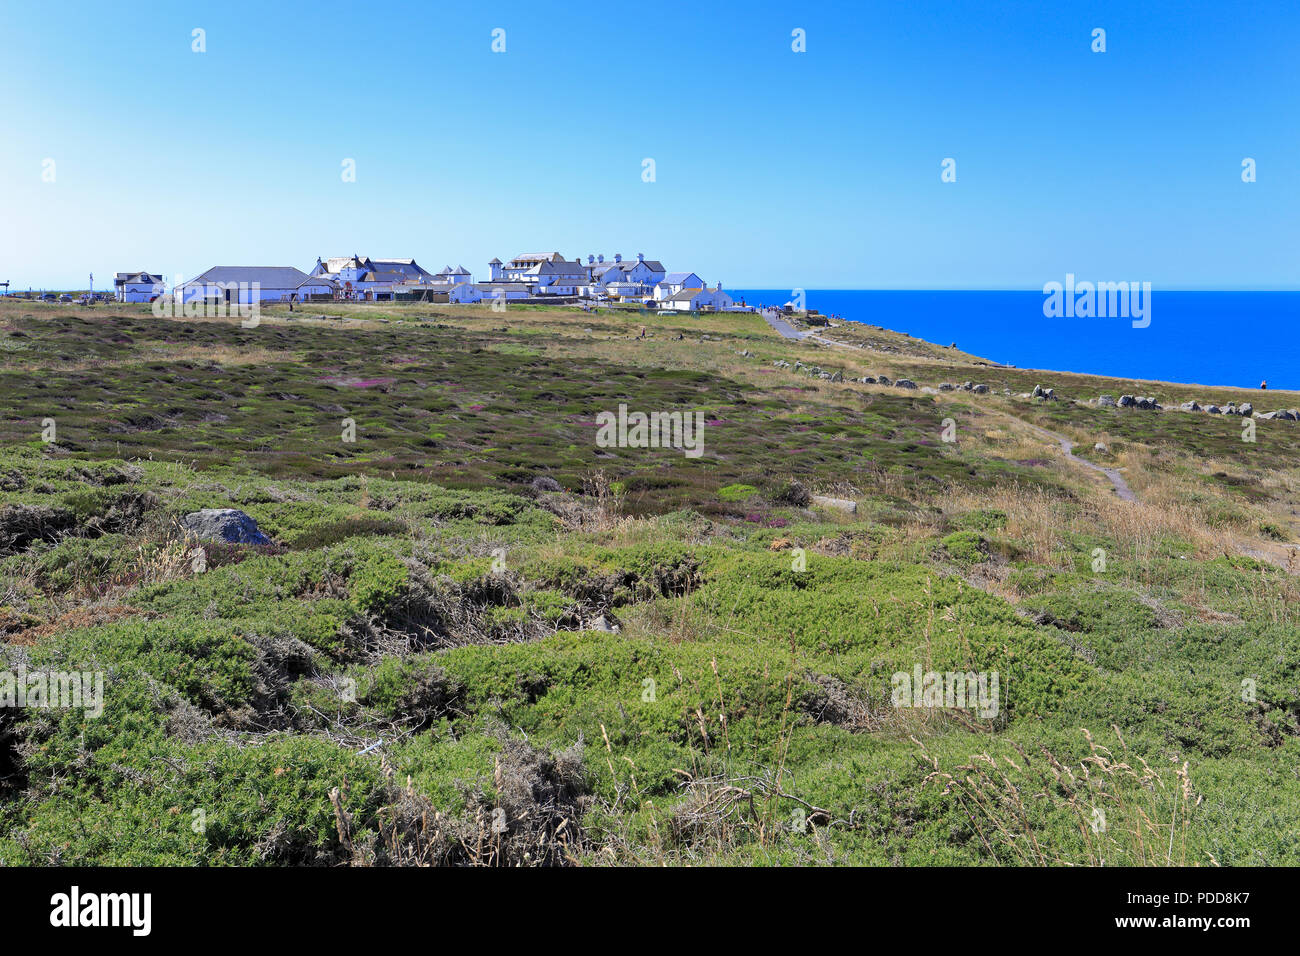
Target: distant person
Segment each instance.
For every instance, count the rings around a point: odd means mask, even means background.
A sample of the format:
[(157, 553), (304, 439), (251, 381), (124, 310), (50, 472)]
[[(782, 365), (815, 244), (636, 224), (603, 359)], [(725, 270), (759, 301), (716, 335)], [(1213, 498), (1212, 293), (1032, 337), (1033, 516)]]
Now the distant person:
[(1262, 390), (1266, 390), (1267, 388), (1267, 382), (1265, 381), (1261, 381), (1259, 388)]

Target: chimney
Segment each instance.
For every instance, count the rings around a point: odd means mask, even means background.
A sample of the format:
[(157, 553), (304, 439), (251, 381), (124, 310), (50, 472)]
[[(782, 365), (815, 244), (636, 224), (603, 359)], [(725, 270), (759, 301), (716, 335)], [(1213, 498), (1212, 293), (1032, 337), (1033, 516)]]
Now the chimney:
[(603, 264), (604, 262), (604, 258), (603, 254), (599, 254), (598, 257), (598, 262)]
[(637, 254), (638, 262), (643, 262), (644, 260), (644, 254), (640, 253)]
[(721, 284), (720, 280), (716, 283), (715, 291), (721, 291)]
[(615, 263), (621, 263), (622, 259), (621, 253), (620, 255), (616, 253), (614, 259)]
[(589, 254), (587, 260), (589, 265), (593, 264), (595, 260), (594, 255)]

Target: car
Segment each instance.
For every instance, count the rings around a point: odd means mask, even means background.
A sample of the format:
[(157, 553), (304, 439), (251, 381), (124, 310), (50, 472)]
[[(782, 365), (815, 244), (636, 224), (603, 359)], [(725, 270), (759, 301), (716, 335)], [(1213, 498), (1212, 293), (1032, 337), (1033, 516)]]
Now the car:
[(63, 302), (69, 303), (73, 301), (73, 297), (69, 294), (65, 293), (58, 296), (58, 301)]
[(679, 313), (675, 310), (669, 309), (663, 309), (665, 310), (660, 310), (656, 313), (661, 316), (668, 315), (676, 315)]
[(45, 302), (52, 302), (56, 301), (56, 296), (51, 293), (46, 293), (39, 297), (40, 301)]

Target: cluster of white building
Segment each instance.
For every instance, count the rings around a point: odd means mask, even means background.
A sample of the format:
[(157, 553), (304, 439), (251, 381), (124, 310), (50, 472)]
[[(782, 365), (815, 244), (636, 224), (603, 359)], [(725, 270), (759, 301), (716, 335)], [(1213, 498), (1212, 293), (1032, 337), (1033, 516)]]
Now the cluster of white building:
[[(489, 279), (476, 283), (464, 266), (447, 266), (433, 274), (411, 259), (375, 259), (355, 255), (317, 260), (309, 274), (292, 267), (263, 267), (217, 266), (175, 287), (170, 293), (176, 302), (217, 301), (232, 305), (256, 302), (367, 301), (420, 301), (462, 303), (501, 300), (604, 303), (632, 302), (672, 311), (743, 311), (717, 282), (712, 289), (694, 272), (667, 272), (661, 262), (638, 255), (635, 260), (592, 254), (585, 262), (552, 253), (523, 253), (504, 263), (495, 257), (488, 263)], [(125, 302), (149, 302), (168, 293), (162, 276), (148, 272), (128, 272), (115, 274), (116, 299)]]

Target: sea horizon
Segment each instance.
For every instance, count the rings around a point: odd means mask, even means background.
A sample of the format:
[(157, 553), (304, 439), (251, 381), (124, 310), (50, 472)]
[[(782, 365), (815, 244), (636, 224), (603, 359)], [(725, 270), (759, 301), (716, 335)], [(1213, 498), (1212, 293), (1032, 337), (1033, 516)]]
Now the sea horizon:
[[(960, 350), (997, 362), (1023, 368), (1220, 387), (1258, 388), (1262, 381), (1271, 389), (1300, 390), (1300, 344), (1292, 333), (1300, 319), (1300, 291), (1280, 290), (1241, 291), (1155, 290), (1148, 327), (1135, 328), (1129, 318), (1049, 318), (1043, 314), (1044, 293), (1040, 290), (894, 290), (802, 289), (807, 308), (848, 321), (876, 325), (943, 345), (955, 342)], [(783, 303), (791, 299), (792, 289), (733, 289), (730, 294), (750, 305)]]

